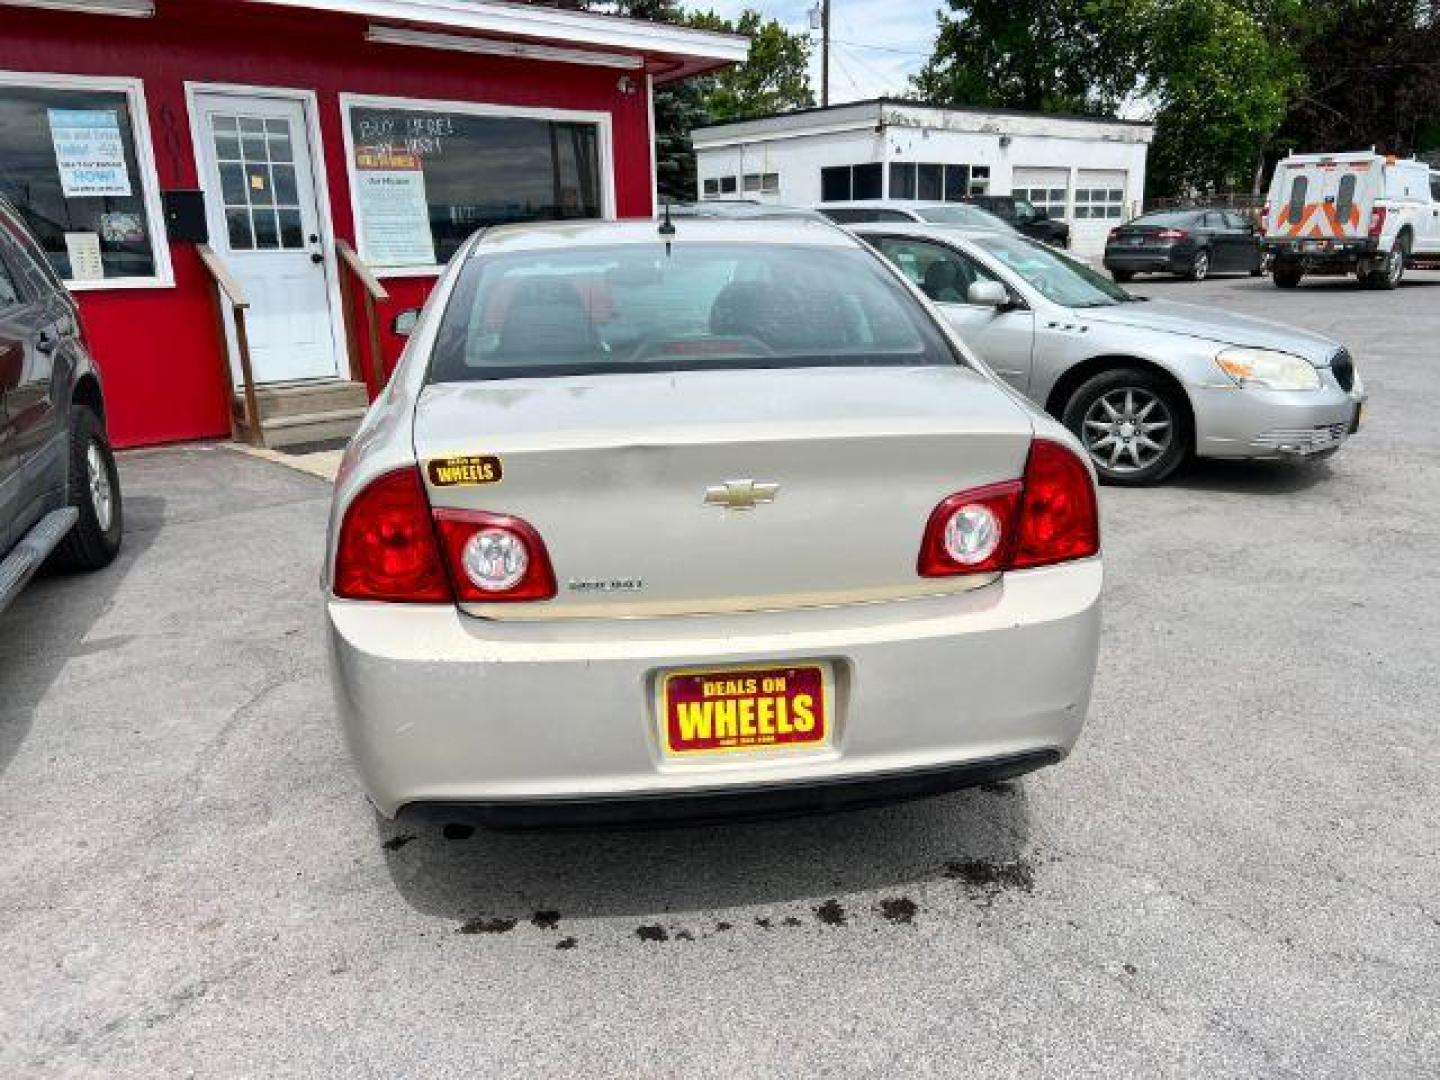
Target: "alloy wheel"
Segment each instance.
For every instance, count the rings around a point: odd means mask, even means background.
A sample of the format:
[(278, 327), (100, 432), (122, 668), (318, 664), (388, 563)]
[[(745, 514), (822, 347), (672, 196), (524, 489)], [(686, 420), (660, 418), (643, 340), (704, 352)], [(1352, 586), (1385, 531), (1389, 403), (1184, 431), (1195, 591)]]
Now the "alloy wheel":
[(1151, 391), (1140, 387), (1119, 387), (1104, 393), (1091, 404), (1084, 417), (1082, 438), (1087, 451), (1098, 468), (1114, 474), (1134, 474), (1152, 467), (1166, 454), (1174, 437), (1174, 420), (1164, 401)]
[(1195, 255), (1192, 266), (1191, 275), (1194, 280), (1201, 281), (1208, 277), (1209, 257), (1208, 253), (1202, 250)]
[(114, 520), (114, 501), (109, 470), (99, 445), (93, 441), (88, 445), (86, 453), (87, 483), (91, 505), (98, 526), (101, 532), (108, 532)]

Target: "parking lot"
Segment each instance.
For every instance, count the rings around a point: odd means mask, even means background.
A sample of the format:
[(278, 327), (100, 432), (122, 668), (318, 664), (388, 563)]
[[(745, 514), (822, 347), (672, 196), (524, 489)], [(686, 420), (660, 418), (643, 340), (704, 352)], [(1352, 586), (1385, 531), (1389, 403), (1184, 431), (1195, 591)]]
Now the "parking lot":
[(369, 810), (347, 760), (329, 700), (316, 584), (330, 489), (324, 481), (214, 445), (148, 450), (121, 457), (130, 529), (120, 563), (97, 577), (41, 579), (0, 620), (0, 816), (8, 834), (0, 867), (0, 1074), (7, 1076), (400, 1076), (549, 1075), (1422, 1076), (1440, 1073), (1440, 757), (1434, 748), (1440, 632), (1440, 274), (1418, 274), (1393, 294), (1318, 280), (1287, 294), (1260, 278), (1136, 282), (1135, 291), (1287, 320), (1345, 340), (1371, 393), (1365, 430), (1333, 460), (1312, 467), (1196, 465), (1159, 490), (1105, 490), (1106, 631), (1089, 726), (1069, 761), (1022, 781), (891, 808), (728, 827), (547, 834), (388, 826)]

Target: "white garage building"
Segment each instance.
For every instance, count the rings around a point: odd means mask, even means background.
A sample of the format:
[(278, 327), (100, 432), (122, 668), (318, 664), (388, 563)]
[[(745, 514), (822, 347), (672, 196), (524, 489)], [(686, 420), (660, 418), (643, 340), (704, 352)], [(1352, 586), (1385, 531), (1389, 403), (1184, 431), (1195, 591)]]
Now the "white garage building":
[(820, 205), (828, 201), (878, 198), (957, 201), (968, 194), (1019, 194), (1071, 225), (1072, 249), (1085, 256), (1101, 253), (1109, 228), (1141, 211), (1146, 157), (1154, 128), (1146, 122), (1056, 115), (994, 109), (944, 108), (891, 99), (878, 99), (696, 129), (693, 133), (700, 199), (746, 198), (794, 206)]

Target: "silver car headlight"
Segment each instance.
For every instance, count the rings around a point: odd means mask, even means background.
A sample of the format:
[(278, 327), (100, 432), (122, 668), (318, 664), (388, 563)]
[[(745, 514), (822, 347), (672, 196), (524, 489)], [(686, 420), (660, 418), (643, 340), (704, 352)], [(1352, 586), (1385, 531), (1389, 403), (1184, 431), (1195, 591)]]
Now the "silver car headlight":
[(1277, 390), (1318, 390), (1321, 385), (1320, 373), (1310, 362), (1296, 355), (1273, 350), (1237, 347), (1224, 349), (1216, 355), (1215, 362), (1233, 380), (1242, 387), (1258, 387)]

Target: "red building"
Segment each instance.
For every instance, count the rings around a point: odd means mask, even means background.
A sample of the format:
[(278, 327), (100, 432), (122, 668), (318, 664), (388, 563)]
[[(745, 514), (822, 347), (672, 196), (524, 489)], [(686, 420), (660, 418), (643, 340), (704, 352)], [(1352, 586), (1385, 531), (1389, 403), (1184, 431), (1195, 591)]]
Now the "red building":
[[(653, 213), (652, 87), (743, 60), (747, 44), (741, 38), (546, 6), (478, 0), (0, 0), (0, 195), (17, 205), (79, 301), (87, 338), (105, 373), (111, 435), (117, 447), (228, 435), (232, 403), (244, 397), (235, 319), (217, 277), (247, 304), (242, 315), (248, 358), (263, 405), (295, 392), (343, 427), (359, 377), (374, 385), (396, 359), (401, 343), (388, 330), (393, 313), (422, 303), (445, 260), (476, 227), (512, 220), (648, 216)], [(385, 291), (372, 327), (365, 308), (367, 270)]]

